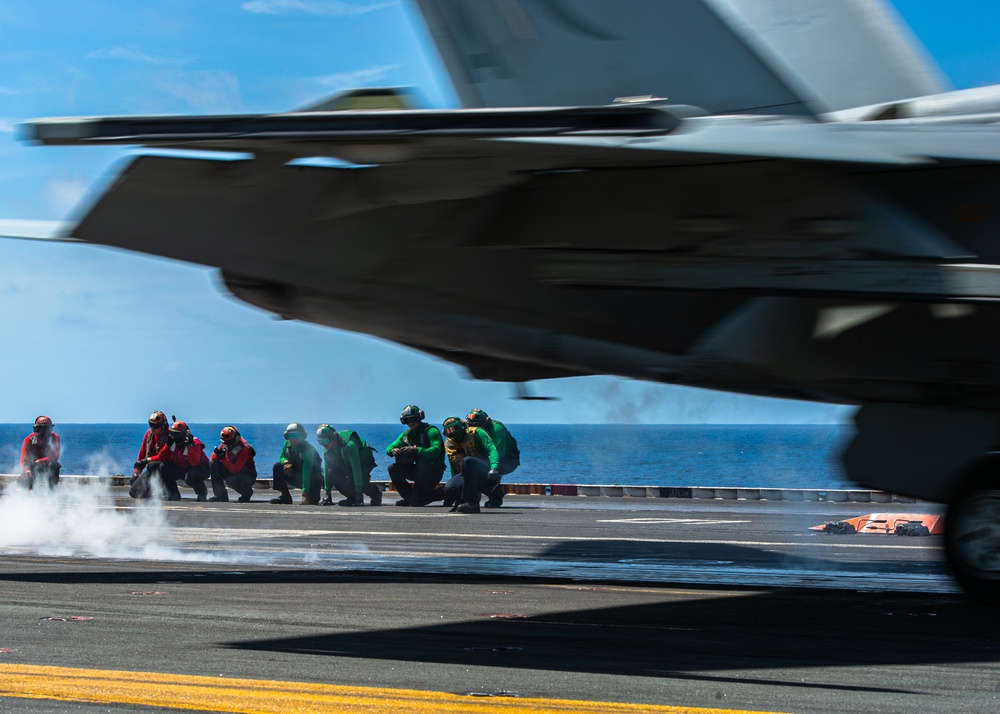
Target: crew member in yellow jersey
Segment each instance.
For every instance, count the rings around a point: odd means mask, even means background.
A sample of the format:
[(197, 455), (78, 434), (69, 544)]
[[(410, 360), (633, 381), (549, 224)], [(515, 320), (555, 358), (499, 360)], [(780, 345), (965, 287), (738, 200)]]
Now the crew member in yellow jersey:
[(485, 432), (475, 427), (469, 427), (458, 417), (452, 416), (445, 420), (442, 425), (445, 438), (445, 449), (452, 477), (444, 487), (444, 496), (446, 501), (454, 501), (456, 505), (453, 510), (463, 513), (480, 513), (480, 500), (483, 492), (490, 493), (495, 489), (501, 478), (499, 470), (499, 457), (495, 446), (490, 436)]

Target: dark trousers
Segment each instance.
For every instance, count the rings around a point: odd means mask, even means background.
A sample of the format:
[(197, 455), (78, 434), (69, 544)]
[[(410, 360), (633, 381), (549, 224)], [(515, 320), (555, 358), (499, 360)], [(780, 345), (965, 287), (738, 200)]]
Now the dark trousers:
[[(290, 497), (289, 487), (302, 488), (302, 468), (293, 464), (290, 474), (286, 474), (283, 463), (279, 461), (274, 464), (272, 471), (272, 488)], [(313, 478), (310, 483), (310, 487), (307, 494), (311, 503), (316, 504), (320, 503), (320, 497), (322, 484), (321, 479)]]
[(463, 502), (479, 504), (483, 492), (490, 494), (499, 483), (499, 479), (489, 477), (489, 464), (484, 460), (477, 457), (466, 457), (462, 463), (463, 471), (452, 477), (444, 487), (443, 492), (446, 501)]
[(227, 486), (235, 491), (243, 498), (249, 499), (253, 492), (253, 486), (256, 480), (256, 474), (245, 470), (232, 474), (219, 460), (213, 460), (210, 465), (211, 481), (213, 494), (216, 498), (228, 500)]
[(208, 464), (199, 464), (187, 470), (171, 462), (149, 462), (146, 471), (138, 476), (132, 483), (129, 494), (132, 498), (139, 499), (150, 498), (162, 490), (166, 494), (167, 500), (180, 500), (181, 496), (178, 488), (177, 481), (182, 480), (195, 491), (196, 495), (202, 500), (207, 496), (207, 488), (205, 482), (210, 476)]
[(396, 462), (388, 466), (389, 477), (396, 491), (413, 506), (423, 506), (435, 500), (434, 492), (443, 477), (443, 464), (430, 461), (426, 459), (418, 459), (414, 462), (404, 463)]
[[(519, 457), (514, 456), (512, 453), (507, 453), (499, 462), (498, 469), (501, 476), (507, 475), (515, 470), (519, 465)], [(495, 486), (489, 491), (483, 491), (487, 494), (488, 501), (487, 505), (498, 506), (502, 504), (503, 499), (505, 492), (499, 480), (495, 480)]]
[(28, 473), (22, 474), (18, 477), (17, 482), (20, 487), (33, 490), (36, 478), (47, 484), (49, 488), (54, 488), (59, 482), (61, 466), (60, 462), (44, 462), (32, 464)]
[[(352, 470), (348, 467), (328, 469), (326, 473), (327, 487), (331, 486), (336, 489), (348, 499), (355, 500), (358, 496)], [(371, 472), (362, 472), (362, 493), (377, 501), (381, 499), (381, 490), (375, 485), (371, 484)]]
[(519, 458), (515, 456), (511, 453), (507, 453), (499, 462), (498, 467), (501, 476), (511, 473), (516, 470), (520, 463)]

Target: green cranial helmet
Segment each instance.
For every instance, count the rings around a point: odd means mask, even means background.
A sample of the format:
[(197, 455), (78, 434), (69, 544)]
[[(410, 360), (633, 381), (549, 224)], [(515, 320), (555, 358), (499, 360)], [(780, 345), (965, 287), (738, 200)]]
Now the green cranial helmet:
[(403, 424), (416, 421), (418, 422), (423, 420), (425, 416), (424, 412), (417, 405), (406, 405), (402, 411), (400, 417), (400, 422)]
[(455, 440), (462, 438), (466, 430), (466, 427), (464, 422), (456, 416), (452, 416), (445, 419), (442, 425), (443, 429), (443, 433), (447, 438)]
[(316, 436), (319, 443), (326, 445), (335, 438), (337, 433), (333, 426), (329, 424), (321, 424), (317, 429)]
[(287, 440), (294, 437), (295, 438), (306, 439), (306, 429), (299, 423), (289, 423), (284, 432), (284, 438)]
[(467, 425), (477, 427), (485, 427), (489, 420), (489, 418), (486, 412), (480, 409), (474, 409), (470, 411), (465, 420)]

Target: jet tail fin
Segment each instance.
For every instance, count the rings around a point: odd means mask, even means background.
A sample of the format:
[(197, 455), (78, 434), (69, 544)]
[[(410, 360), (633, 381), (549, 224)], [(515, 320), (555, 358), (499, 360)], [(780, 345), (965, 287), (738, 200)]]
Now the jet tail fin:
[(711, 113), (815, 114), (946, 91), (942, 75), (899, 19), (881, 0), (619, 0), (500, 0), (472, 3), (461, 0), (417, 0), (460, 98), (466, 107), (603, 105), (619, 97), (649, 95), (667, 98), (671, 103), (701, 106)]

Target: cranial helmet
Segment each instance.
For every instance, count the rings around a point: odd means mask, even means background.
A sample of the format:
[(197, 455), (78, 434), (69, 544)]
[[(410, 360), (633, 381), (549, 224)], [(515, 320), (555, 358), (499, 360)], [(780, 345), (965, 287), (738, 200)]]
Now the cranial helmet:
[(240, 439), (240, 433), (234, 426), (228, 425), (223, 428), (220, 433), (220, 440), (227, 445), (234, 443)]
[(156, 410), (149, 417), (148, 423), (150, 427), (163, 427), (168, 425), (167, 418), (164, 412)]
[(454, 415), (446, 419), (442, 425), (444, 435), (448, 438), (453, 439), (460, 439), (465, 432), (466, 428), (464, 422)]
[(284, 432), (284, 436), (286, 440), (290, 438), (290, 436), (298, 435), (302, 440), (306, 439), (306, 429), (299, 423), (289, 423)]
[(187, 436), (191, 431), (185, 421), (175, 421), (170, 427), (169, 432), (176, 438), (182, 438)]
[(318, 442), (325, 444), (332, 440), (336, 434), (334, 427), (329, 424), (321, 424), (317, 429), (316, 434)]
[(480, 409), (472, 409), (464, 421), (470, 426), (479, 427), (483, 427), (487, 425), (489, 418), (486, 412)]
[(48, 433), (52, 431), (53, 427), (53, 423), (50, 417), (41, 415), (34, 420), (33, 431), (37, 433)]
[(423, 421), (425, 417), (424, 411), (415, 405), (407, 405), (402, 411), (400, 417), (400, 422), (403, 424), (413, 421)]

